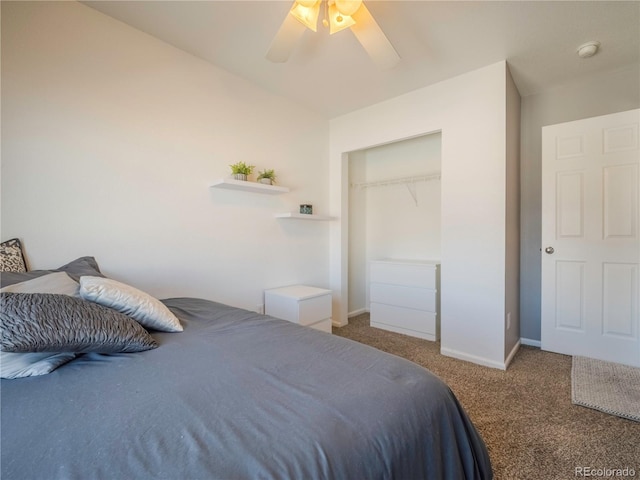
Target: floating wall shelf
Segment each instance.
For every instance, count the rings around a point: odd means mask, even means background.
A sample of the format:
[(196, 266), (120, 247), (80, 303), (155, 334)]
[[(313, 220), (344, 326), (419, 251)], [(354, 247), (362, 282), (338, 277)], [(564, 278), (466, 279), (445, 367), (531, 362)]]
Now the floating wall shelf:
[(286, 187), (270, 185), (249, 181), (243, 181), (226, 178), (218, 180), (211, 184), (211, 188), (217, 188), (253, 192), (267, 194), (280, 194), (290, 192), (290, 188)]
[(275, 214), (275, 218), (288, 219), (313, 220), (318, 221), (324, 221), (331, 220), (334, 218), (327, 216), (312, 214), (301, 214), (293, 212), (283, 213)]

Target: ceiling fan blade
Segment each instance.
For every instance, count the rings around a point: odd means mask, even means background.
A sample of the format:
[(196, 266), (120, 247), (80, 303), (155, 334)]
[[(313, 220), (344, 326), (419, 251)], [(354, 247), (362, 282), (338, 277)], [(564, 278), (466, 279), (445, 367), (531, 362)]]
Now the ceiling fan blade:
[(277, 63), (283, 63), (287, 61), (290, 55), (296, 46), (297, 42), (304, 33), (306, 27), (291, 15), (287, 13), (286, 17), (267, 51), (266, 58), (271, 61)]
[(357, 22), (350, 29), (375, 63), (382, 69), (389, 69), (393, 67), (400, 61), (400, 57), (383, 32), (369, 11), (363, 3), (357, 11), (351, 17)]

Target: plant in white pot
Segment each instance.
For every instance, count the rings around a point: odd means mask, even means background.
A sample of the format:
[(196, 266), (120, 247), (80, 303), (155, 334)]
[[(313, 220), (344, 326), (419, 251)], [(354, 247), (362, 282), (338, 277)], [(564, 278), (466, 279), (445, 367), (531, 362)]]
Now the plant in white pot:
[(276, 183), (276, 176), (274, 170), (275, 169), (264, 169), (263, 171), (259, 172), (257, 179), (260, 183), (271, 185)]
[(251, 165), (248, 165), (244, 162), (238, 162), (229, 166), (231, 169), (233, 178), (237, 180), (241, 180), (246, 181), (249, 174), (251, 174), (255, 166)]

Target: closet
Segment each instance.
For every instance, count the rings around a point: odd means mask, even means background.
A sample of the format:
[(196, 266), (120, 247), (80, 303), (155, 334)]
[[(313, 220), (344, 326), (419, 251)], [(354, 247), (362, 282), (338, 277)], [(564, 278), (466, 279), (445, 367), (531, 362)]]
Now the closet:
[[(348, 309), (350, 317), (369, 311), (372, 316), (371, 321), (374, 326), (433, 340), (438, 338), (439, 276), (441, 225), (441, 133), (435, 133), (349, 153), (349, 230)], [(412, 268), (400, 268), (399, 277), (394, 265), (414, 265), (427, 276), (431, 275), (433, 285), (427, 289), (422, 279), (415, 286), (411, 277)], [(390, 267), (396, 273), (386, 277), (383, 272)]]

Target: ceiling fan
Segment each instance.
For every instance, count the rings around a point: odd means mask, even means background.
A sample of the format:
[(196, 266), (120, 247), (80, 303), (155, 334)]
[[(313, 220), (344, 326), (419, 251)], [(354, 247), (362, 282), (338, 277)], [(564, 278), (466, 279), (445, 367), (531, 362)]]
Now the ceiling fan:
[(329, 27), (329, 33), (333, 34), (344, 29), (350, 29), (375, 63), (382, 69), (393, 68), (401, 59), (369, 11), (361, 0), (296, 0), (286, 16), (265, 57), (272, 62), (281, 63), (286, 62), (306, 28), (317, 32), (317, 24), (321, 9), (324, 9), (322, 22), (323, 26)]

